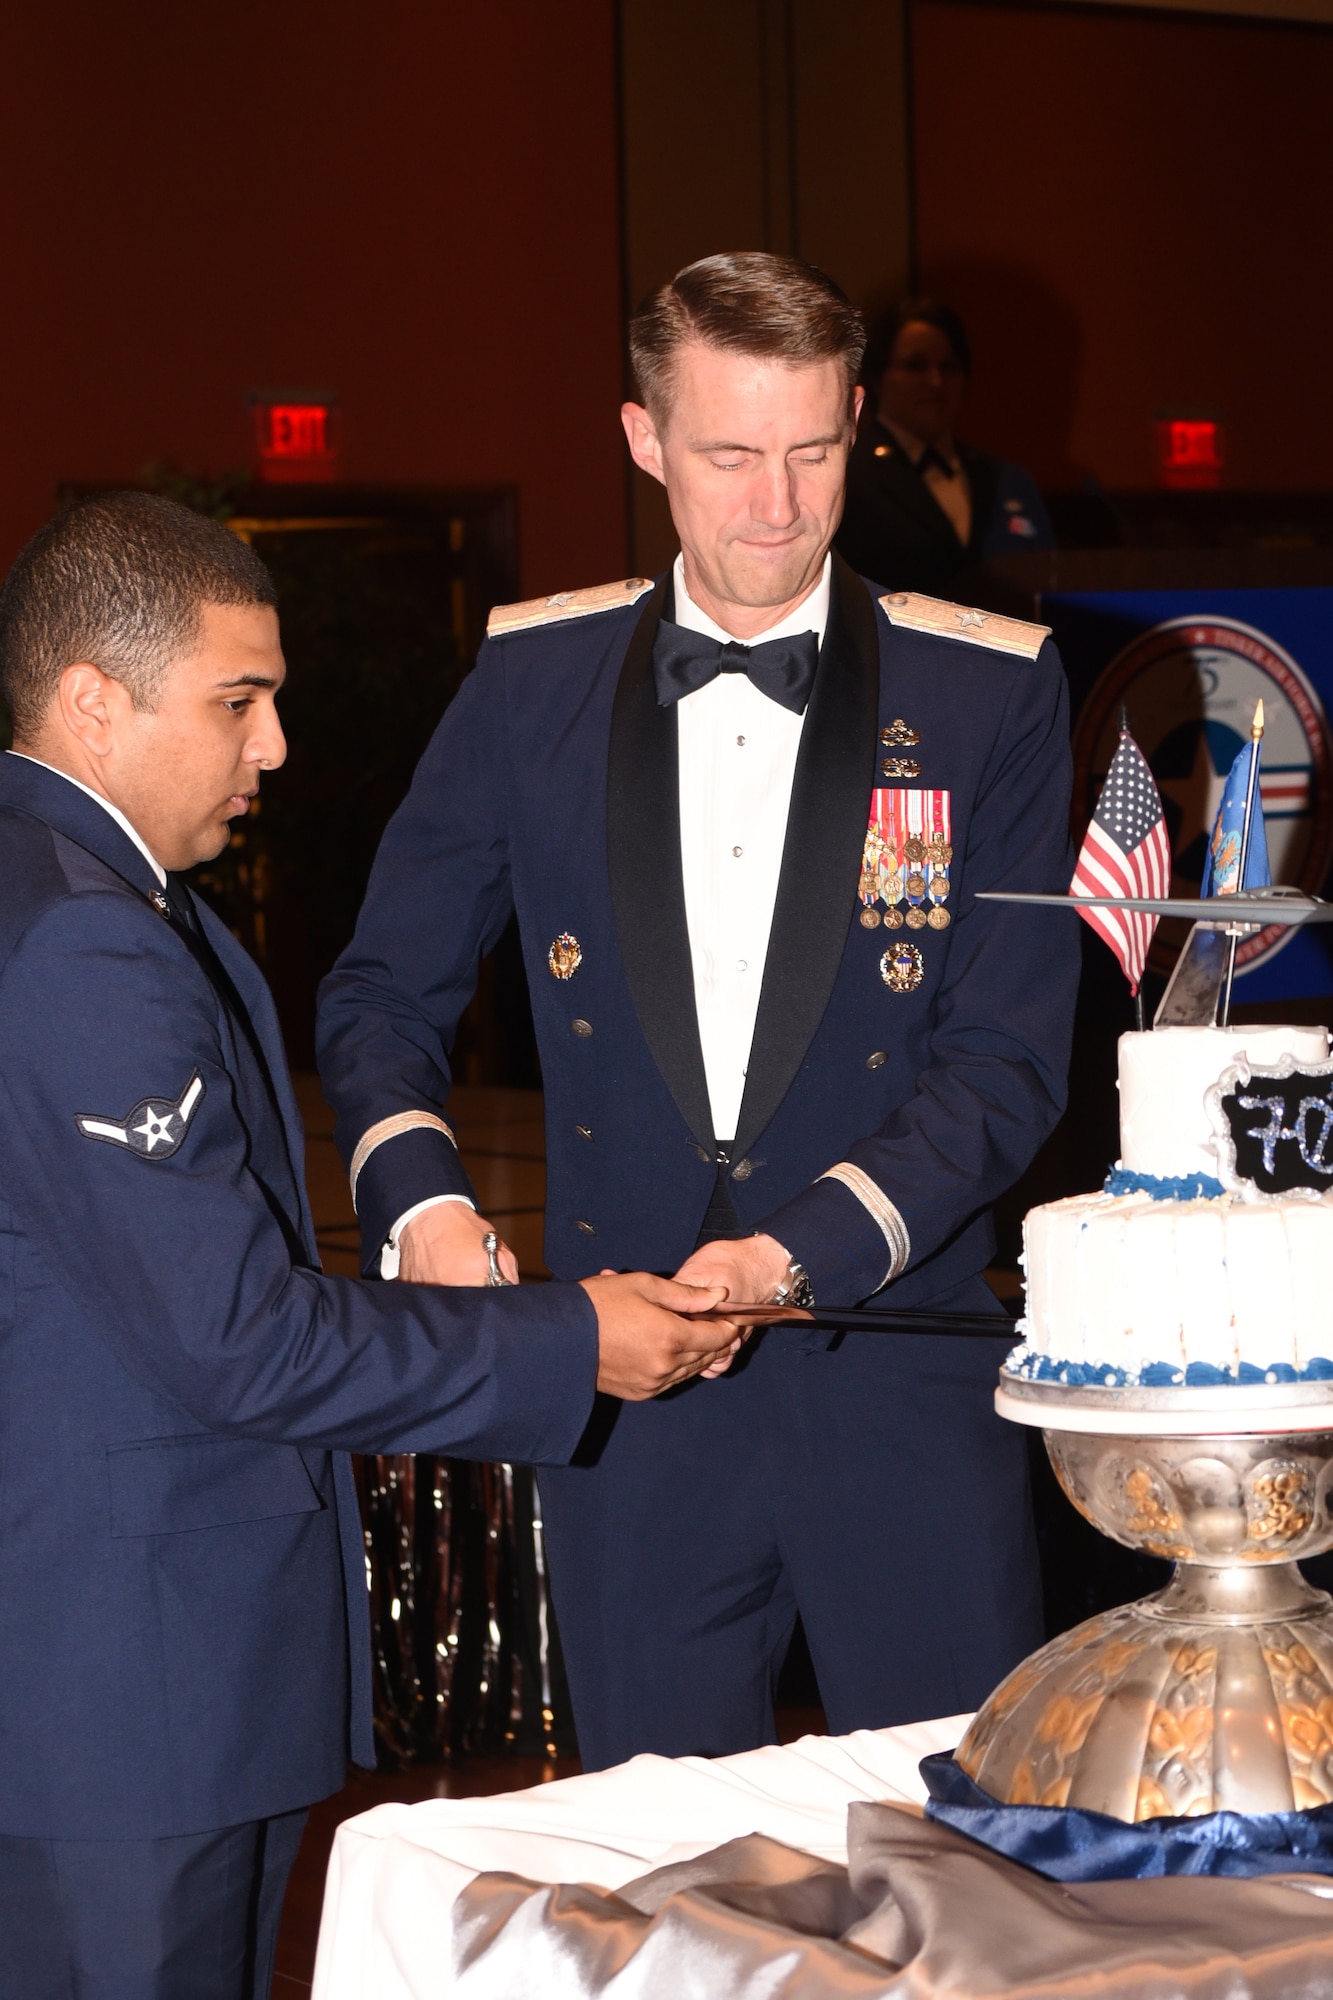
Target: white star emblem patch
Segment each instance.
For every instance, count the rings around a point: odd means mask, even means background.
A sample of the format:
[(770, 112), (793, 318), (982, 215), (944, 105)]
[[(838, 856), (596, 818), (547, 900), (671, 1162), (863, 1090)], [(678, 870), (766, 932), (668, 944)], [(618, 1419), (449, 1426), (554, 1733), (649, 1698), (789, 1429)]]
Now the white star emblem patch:
[(145, 1098), (135, 1105), (122, 1121), (89, 1114), (76, 1115), (75, 1122), (83, 1136), (122, 1147), (144, 1158), (166, 1160), (179, 1150), (206, 1089), (202, 1076), (196, 1070), (177, 1099)]

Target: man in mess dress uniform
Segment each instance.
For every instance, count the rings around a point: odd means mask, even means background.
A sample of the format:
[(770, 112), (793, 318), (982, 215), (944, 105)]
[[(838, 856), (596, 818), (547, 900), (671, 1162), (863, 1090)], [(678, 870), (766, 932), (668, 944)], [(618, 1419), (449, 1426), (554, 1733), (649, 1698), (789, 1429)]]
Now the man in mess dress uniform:
[[(1076, 972), (1074, 927), (975, 894), (1067, 886), (1069, 778), (1065, 678), (1045, 629), (906, 594), (886, 596), (831, 554), (859, 401), (860, 321), (823, 274), (783, 257), (743, 253), (699, 261), (644, 302), (630, 328), (639, 399), (622, 411), (633, 459), (665, 484), (682, 550), (669, 572), (503, 608), (385, 835), (354, 939), (321, 993), (321, 1074), (354, 1175), (367, 1271), (476, 1280), (486, 1229), (448, 1128), (449, 1046), (484, 954), (517, 911), (541, 1056), (550, 1165), (545, 1256), (558, 1278), (632, 1264), (725, 1284), (731, 1300), (998, 1313), (982, 1274), (994, 1243), (988, 1205), (1019, 1176), (1061, 1112)], [(1022, 1436), (991, 1408), (1003, 1340), (933, 1333), (830, 1333), (787, 1325), (754, 1336), (733, 1370), (639, 1407), (600, 1407), (571, 1467), (540, 1474), (552, 1582), (584, 1763), (600, 1767), (638, 1752), (722, 1754), (773, 1741), (772, 1690), (799, 1612), (834, 1732), (971, 1709), (1043, 1635)]]
[(348, 1755), (373, 1766), (365, 1557), (347, 1449), (425, 1451), (558, 1462), (571, 1456), (601, 1390), (648, 1395), (715, 1359), (729, 1327), (691, 1325), (661, 1308), (717, 1301), (655, 1278), (463, 1293), (322, 1277), (302, 1181), (302, 1134), (271, 999), (257, 968), (175, 871), (216, 854), (285, 746), (273, 703), (284, 674), (272, 585), (259, 558), (221, 526), (153, 495), (125, 494), (78, 503), (23, 551), (0, 597), (0, 675), (19, 753), (0, 756), (0, 1947), (0, 1994), (14, 2000), (264, 2000), (285, 1882), (309, 1803), (342, 1787)]

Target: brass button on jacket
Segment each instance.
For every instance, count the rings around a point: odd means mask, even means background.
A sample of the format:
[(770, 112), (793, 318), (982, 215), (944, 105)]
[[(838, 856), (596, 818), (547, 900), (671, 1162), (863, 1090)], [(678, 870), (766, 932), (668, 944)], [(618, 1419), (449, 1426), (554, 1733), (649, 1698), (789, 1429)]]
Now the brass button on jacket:
[(872, 1071), (881, 1068), (887, 1060), (886, 1051), (875, 1051), (866, 1060), (866, 1068)]
[(575, 1017), (571, 1023), (572, 1030), (577, 1037), (584, 1038), (592, 1037), (593, 1031), (592, 1024), (580, 1017)]
[(585, 1219), (576, 1219), (576, 1228), (581, 1232), (589, 1236), (594, 1236), (596, 1233), (595, 1226)]
[(592, 1141), (593, 1135), (591, 1128), (582, 1124), (576, 1124), (574, 1128), (577, 1134), (585, 1140)]

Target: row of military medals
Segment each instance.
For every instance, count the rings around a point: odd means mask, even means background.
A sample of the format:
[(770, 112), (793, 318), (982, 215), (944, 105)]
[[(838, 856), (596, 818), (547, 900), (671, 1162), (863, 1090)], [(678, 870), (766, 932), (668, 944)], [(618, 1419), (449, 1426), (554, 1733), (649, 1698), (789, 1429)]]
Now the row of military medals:
[[(922, 789), (877, 789), (872, 795), (859, 887), (861, 925), (866, 928), (946, 930), (952, 918), (945, 904), (951, 889), (949, 869), (952, 858), (949, 792)], [(921, 952), (904, 939), (883, 956), (880, 972), (892, 991), (913, 991), (925, 973)], [(898, 719), (880, 735), (885, 747), (911, 747), (920, 742), (919, 733)], [(879, 767), (884, 777), (919, 778), (922, 767), (917, 760), (900, 756), (886, 758)]]

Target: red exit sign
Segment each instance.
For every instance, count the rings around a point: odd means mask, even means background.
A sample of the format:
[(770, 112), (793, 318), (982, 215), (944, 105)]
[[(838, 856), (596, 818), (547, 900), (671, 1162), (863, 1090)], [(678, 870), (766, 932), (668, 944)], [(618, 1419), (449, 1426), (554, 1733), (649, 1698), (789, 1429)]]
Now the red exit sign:
[(250, 400), (261, 479), (267, 482), (309, 483), (334, 480), (337, 472), (336, 407), (332, 397), (253, 395)]
[(1214, 418), (1166, 416), (1156, 420), (1157, 457), (1161, 483), (1168, 488), (1215, 488), (1220, 485), (1223, 462), (1221, 426)]

